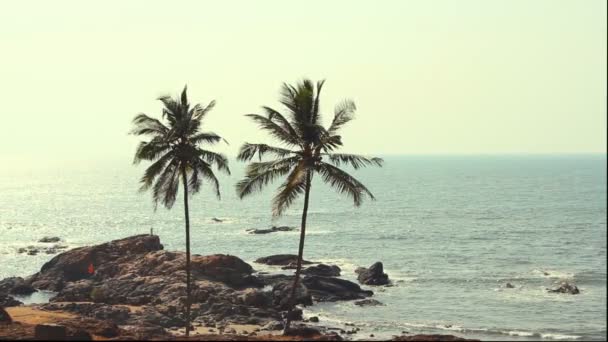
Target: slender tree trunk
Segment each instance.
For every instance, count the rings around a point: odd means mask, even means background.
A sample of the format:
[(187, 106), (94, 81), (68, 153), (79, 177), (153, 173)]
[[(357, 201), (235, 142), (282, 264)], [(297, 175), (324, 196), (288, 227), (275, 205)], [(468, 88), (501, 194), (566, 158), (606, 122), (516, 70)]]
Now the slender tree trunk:
[(296, 304), (296, 297), (297, 289), (299, 285), (300, 275), (303, 258), (303, 253), (304, 247), (306, 226), (307, 214), (309, 202), (309, 196), (311, 184), (311, 171), (308, 169), (306, 179), (304, 205), (301, 223), (301, 228), (299, 246), (297, 262), (294, 282), (292, 287), (288, 305), (289, 309), (286, 320), (283, 333), (286, 334), (290, 327), (291, 321), (291, 317)]
[(184, 205), (185, 211), (186, 233), (186, 293), (186, 329), (185, 331), (187, 337), (190, 333), (191, 295), (191, 270), (190, 261), (191, 257), (190, 252), (190, 235), (189, 218), (188, 197), (188, 193), (187, 176), (186, 172), (185, 167), (182, 167), (182, 174), (184, 190)]

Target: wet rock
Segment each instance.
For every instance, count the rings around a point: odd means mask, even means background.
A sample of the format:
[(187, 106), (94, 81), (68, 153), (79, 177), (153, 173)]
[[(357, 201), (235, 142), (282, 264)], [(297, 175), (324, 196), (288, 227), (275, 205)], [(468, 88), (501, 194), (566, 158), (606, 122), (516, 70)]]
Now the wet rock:
[(361, 289), (360, 286), (347, 280), (331, 277), (307, 276), (301, 281), (303, 283), (311, 294), (314, 300), (320, 302), (334, 301), (360, 299), (364, 299), (374, 294), (372, 291), (366, 291)]
[(53, 324), (39, 324), (34, 327), (35, 335), (35, 339), (39, 340), (54, 341), (59, 341), (66, 340), (67, 336), (67, 331), (65, 326)]
[(309, 321), (313, 323), (317, 323), (319, 322), (319, 318), (317, 316), (313, 316), (309, 318)]
[[(297, 255), (289, 254), (280, 254), (278, 255), (273, 255), (265, 257), (259, 258), (254, 262), (269, 265), (273, 265), (284, 266), (297, 263)], [(313, 264), (309, 261), (303, 260), (301, 264)]]
[(0, 294), (0, 307), (10, 307), (19, 306), (23, 304), (23, 303), (17, 300), (10, 296), (6, 295)]
[(510, 283), (506, 283), (505, 288), (511, 289), (516, 287)]
[(273, 299), (272, 294), (268, 292), (264, 292), (257, 290), (252, 289), (244, 292), (240, 297), (244, 305), (256, 307), (263, 307), (261, 308), (267, 307), (272, 304)]
[(562, 293), (571, 294), (575, 295), (580, 293), (580, 291), (576, 285), (565, 282), (561, 283), (559, 287), (555, 289), (548, 289), (547, 288), (548, 292), (555, 293)]
[(60, 241), (62, 240), (58, 237), (43, 237), (37, 242), (44, 243), (55, 243)]
[(384, 304), (374, 299), (365, 299), (363, 300), (355, 301), (354, 304), (358, 306), (383, 306)]
[(212, 221), (219, 223), (223, 222), (224, 220), (214, 217), (213, 216)]
[(319, 276), (332, 277), (340, 276), (341, 269), (337, 266), (333, 265), (318, 264), (313, 266), (308, 267), (302, 270), (302, 274)]
[(8, 324), (12, 323), (12, 319), (6, 310), (1, 306), (0, 307), (0, 324)]
[(355, 271), (358, 275), (358, 280), (361, 284), (370, 285), (385, 285), (389, 284), (389, 279), (387, 274), (383, 272), (383, 266), (381, 262), (376, 262), (368, 268), (359, 268)]
[(251, 234), (266, 234), (276, 232), (280, 232), (293, 231), (298, 229), (296, 227), (282, 226), (272, 226), (271, 228), (267, 229), (252, 229), (246, 230)]
[(303, 311), (300, 309), (299, 309), (296, 308), (287, 312), (286, 311), (285, 317), (286, 319), (290, 319), (292, 321), (302, 321), (303, 319)]

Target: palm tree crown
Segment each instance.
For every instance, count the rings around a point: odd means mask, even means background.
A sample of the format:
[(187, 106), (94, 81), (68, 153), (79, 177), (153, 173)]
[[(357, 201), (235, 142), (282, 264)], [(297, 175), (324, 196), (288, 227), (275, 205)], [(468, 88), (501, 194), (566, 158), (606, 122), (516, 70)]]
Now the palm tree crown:
[(157, 98), (163, 103), (162, 118), (165, 122), (160, 121), (142, 113), (137, 115), (133, 120), (134, 128), (131, 132), (136, 135), (150, 137), (150, 141), (141, 141), (137, 148), (134, 160), (135, 165), (144, 159), (153, 162), (146, 170), (141, 180), (142, 184), (140, 190), (144, 191), (152, 188), (153, 199), (156, 207), (160, 201), (166, 208), (171, 208), (176, 200), (180, 178), (186, 177), (188, 193), (197, 193), (200, 189), (203, 179), (209, 181), (212, 185), (218, 198), (220, 197), (219, 183), (212, 169), (213, 164), (220, 170), (230, 175), (227, 158), (223, 155), (203, 149), (199, 145), (206, 144), (212, 145), (225, 140), (213, 132), (201, 132), (201, 124), (204, 117), (216, 104), (212, 100), (206, 107), (199, 104), (191, 106), (188, 100), (185, 86), (180, 97), (174, 99), (169, 96), (164, 96)]
[[(279, 216), (288, 208), (299, 195), (305, 192), (307, 183), (315, 172), (320, 175), (323, 181), (351, 198), (356, 206), (360, 206), (365, 196), (374, 199), (372, 194), (361, 182), (338, 167), (342, 165), (349, 165), (356, 169), (369, 165), (382, 166), (383, 162), (382, 158), (368, 158), (361, 155), (332, 153), (342, 145), (342, 140), (337, 131), (354, 118), (355, 103), (347, 99), (336, 106), (333, 119), (329, 127), (325, 128), (321, 125), (320, 96), (324, 81), (318, 81), (315, 87), (312, 81), (305, 79), (295, 86), (283, 84), (280, 95), (280, 103), (285, 107), (286, 115), (269, 107), (262, 107), (266, 115), (254, 114), (246, 114), (264, 130), (280, 141), (284, 147), (275, 147), (264, 144), (255, 144), (245, 143), (241, 148), (237, 158), (242, 161), (249, 161), (257, 155), (260, 161), (251, 163), (247, 166), (245, 178), (237, 184), (237, 192), (240, 199), (259, 190), (280, 176), (288, 176), (273, 199), (273, 216)], [(266, 154), (277, 158), (271, 161), (261, 161)]]

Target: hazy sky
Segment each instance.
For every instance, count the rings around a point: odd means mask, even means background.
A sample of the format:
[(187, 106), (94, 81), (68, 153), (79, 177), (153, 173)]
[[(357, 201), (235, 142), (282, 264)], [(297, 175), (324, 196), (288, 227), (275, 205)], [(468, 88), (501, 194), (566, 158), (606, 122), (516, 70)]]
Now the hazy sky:
[(343, 130), (346, 151), (383, 154), (470, 153), (551, 153), (606, 152), (606, 0), (578, 0), (378, 1), (107, 1), (10, 1), (0, 7), (0, 161), (22, 159), (115, 159), (131, 157), (138, 138), (128, 135), (132, 117), (139, 112), (159, 116), (161, 106), (155, 99), (164, 93), (177, 94), (186, 83), (193, 102), (218, 101), (206, 122), (207, 129), (222, 134), (232, 145), (220, 150), (233, 154), (242, 142), (269, 141), (242, 114), (257, 112), (261, 105), (278, 106), (276, 100), (281, 82), (294, 82), (304, 77), (327, 79), (322, 100), (326, 120), (330, 120), (335, 103), (344, 98), (352, 98), (358, 106), (357, 119)]

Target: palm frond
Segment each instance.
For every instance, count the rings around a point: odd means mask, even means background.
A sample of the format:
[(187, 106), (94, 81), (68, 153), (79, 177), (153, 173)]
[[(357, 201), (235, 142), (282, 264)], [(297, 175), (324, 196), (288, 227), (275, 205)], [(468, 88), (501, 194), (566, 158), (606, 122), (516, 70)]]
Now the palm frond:
[(178, 159), (173, 159), (165, 168), (161, 174), (157, 178), (153, 187), (152, 195), (155, 205), (155, 211), (160, 201), (168, 210), (172, 207), (175, 201), (178, 192), (179, 184), (179, 172), (180, 164)]
[(334, 118), (328, 130), (327, 130), (331, 136), (336, 133), (341, 127), (350, 121), (354, 118), (354, 114), (356, 110), (356, 106), (354, 102), (350, 100), (345, 100), (337, 105), (334, 112)]
[(343, 164), (349, 165), (356, 169), (367, 166), (375, 166), (382, 167), (383, 163), (383, 158), (374, 157), (370, 158), (363, 156), (351, 154), (329, 153), (323, 153), (322, 156), (327, 156), (332, 164), (339, 167)]
[(237, 156), (237, 160), (242, 161), (248, 161), (254, 158), (257, 153), (260, 161), (265, 154), (271, 154), (277, 157), (283, 158), (296, 152), (290, 150), (282, 148), (270, 146), (265, 144), (256, 144), (244, 143), (241, 147)]
[(251, 118), (263, 129), (269, 132), (272, 136), (276, 138), (283, 143), (289, 145), (296, 146), (300, 145), (300, 141), (298, 137), (291, 134), (284, 129), (279, 125), (273, 121), (268, 118), (258, 114), (247, 114), (247, 116)]
[(155, 160), (165, 153), (171, 149), (171, 145), (165, 141), (164, 137), (160, 137), (156, 136), (148, 142), (140, 142), (136, 150), (133, 162), (134, 164), (138, 164), (142, 160), (154, 161)]
[(215, 133), (211, 132), (203, 132), (194, 135), (188, 138), (189, 142), (194, 145), (197, 145), (201, 143), (204, 143), (212, 145), (217, 143), (221, 141), (223, 141), (227, 144), (229, 143), (228, 142), (220, 136)]
[(130, 133), (136, 135), (152, 135), (161, 136), (166, 135), (169, 130), (163, 123), (158, 120), (151, 117), (143, 113), (140, 113), (133, 118), (133, 123), (135, 126)]
[(219, 182), (212, 170), (210, 164), (199, 158), (193, 165), (203, 178), (210, 182), (214, 189), (216, 195), (218, 199), (221, 199), (220, 187)]
[(140, 180), (142, 184), (139, 191), (145, 191), (149, 189), (152, 185), (157, 176), (159, 176), (163, 171), (168, 163), (172, 161), (174, 154), (171, 150), (157, 160), (153, 163), (145, 170), (144, 174)]
[(353, 199), (355, 206), (360, 206), (365, 195), (369, 196), (373, 200), (375, 198), (371, 192), (359, 181), (347, 173), (331, 164), (320, 162), (315, 166), (315, 170), (322, 176), (323, 181), (327, 183), (341, 193), (345, 194)]
[(320, 94), (323, 86), (326, 80), (322, 80), (317, 82), (316, 92), (315, 97), (314, 104), (312, 109), (313, 121), (314, 122), (316, 123), (320, 121)]
[(306, 173), (308, 172), (308, 168), (303, 160), (300, 160), (297, 166), (292, 170), (287, 179), (279, 188), (278, 192), (272, 200), (273, 216), (276, 217), (281, 216), (284, 212), (293, 202), (298, 196), (304, 192), (305, 188)]
[(239, 198), (243, 198), (257, 191), (261, 191), (263, 187), (274, 181), (278, 177), (288, 174), (293, 166), (298, 164), (299, 157), (292, 157), (274, 161), (266, 162), (257, 162), (252, 163), (247, 166), (245, 178), (238, 182), (236, 187)]
[(271, 107), (264, 106), (261, 108), (263, 108), (267, 115), (268, 119), (276, 123), (288, 133), (293, 136), (298, 136), (297, 132), (295, 130), (289, 121), (279, 112), (271, 108)]
[(230, 175), (230, 170), (228, 166), (228, 160), (226, 156), (220, 153), (213, 152), (206, 150), (200, 149), (197, 149), (199, 155), (206, 163), (211, 165), (215, 164), (219, 171), (225, 172), (226, 174)]

